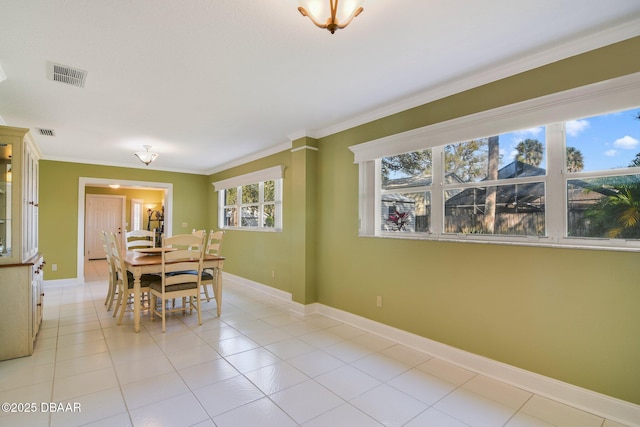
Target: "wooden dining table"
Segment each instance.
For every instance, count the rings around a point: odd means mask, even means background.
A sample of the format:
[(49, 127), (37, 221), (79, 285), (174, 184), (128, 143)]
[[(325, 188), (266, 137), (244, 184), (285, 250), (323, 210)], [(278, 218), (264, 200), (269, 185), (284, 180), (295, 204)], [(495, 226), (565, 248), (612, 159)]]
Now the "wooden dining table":
[[(143, 274), (148, 274), (161, 273), (162, 259), (162, 255), (159, 253), (146, 254), (135, 250), (126, 251), (125, 261), (126, 269), (133, 274), (134, 280), (134, 299), (133, 303), (134, 309), (134, 328), (135, 332), (140, 332), (141, 304), (141, 283), (140, 279)], [(203, 262), (203, 269), (212, 269), (216, 277), (218, 286), (215, 289), (215, 297), (217, 305), (217, 315), (220, 316), (221, 312), (222, 284), (222, 271), (225, 258), (219, 256), (205, 255)]]

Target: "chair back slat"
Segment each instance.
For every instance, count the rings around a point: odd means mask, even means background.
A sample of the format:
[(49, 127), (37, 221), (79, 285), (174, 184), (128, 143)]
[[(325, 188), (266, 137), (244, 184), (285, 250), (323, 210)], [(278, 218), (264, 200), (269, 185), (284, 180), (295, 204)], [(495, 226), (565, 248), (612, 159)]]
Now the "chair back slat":
[(172, 236), (163, 238), (163, 247), (174, 250), (162, 252), (162, 272), (163, 288), (172, 284), (185, 283), (197, 283), (199, 288), (200, 285), (204, 251), (204, 244), (205, 234), (200, 235), (193, 233)]
[(137, 230), (129, 231), (125, 233), (125, 238), (126, 246), (127, 250), (138, 248), (151, 248), (155, 247), (155, 237), (156, 233), (155, 229), (150, 231), (144, 230)]
[(211, 230), (208, 237), (207, 245), (206, 250), (206, 254), (209, 255), (220, 256), (222, 247), (222, 243), (224, 235), (224, 231), (215, 231)]

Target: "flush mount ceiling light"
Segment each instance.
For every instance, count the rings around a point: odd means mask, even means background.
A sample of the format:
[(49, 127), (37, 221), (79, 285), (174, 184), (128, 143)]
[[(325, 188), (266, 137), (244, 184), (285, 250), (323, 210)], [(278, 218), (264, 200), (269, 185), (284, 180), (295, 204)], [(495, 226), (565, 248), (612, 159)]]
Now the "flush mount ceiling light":
[[(320, 28), (327, 29), (333, 34), (336, 30), (345, 28), (351, 21), (363, 11), (362, 4), (364, 0), (300, 0), (301, 6), (297, 8), (303, 16), (307, 16), (314, 24)], [(329, 7), (327, 11), (327, 2)]]
[(146, 151), (142, 152), (136, 152), (135, 155), (141, 162), (148, 166), (148, 165), (156, 159), (159, 155), (158, 153), (151, 152), (149, 151), (152, 147), (148, 145), (143, 145)]

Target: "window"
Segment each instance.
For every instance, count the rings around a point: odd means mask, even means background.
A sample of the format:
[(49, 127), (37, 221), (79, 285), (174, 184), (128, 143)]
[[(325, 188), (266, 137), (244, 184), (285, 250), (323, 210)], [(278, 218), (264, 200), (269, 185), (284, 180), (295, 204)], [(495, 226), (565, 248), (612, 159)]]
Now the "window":
[(567, 151), (565, 162), (567, 172), (567, 236), (599, 239), (640, 240), (640, 106), (639, 108), (600, 115), (568, 122), (566, 128)]
[(432, 151), (429, 149), (390, 157), (386, 157), (381, 160), (381, 231), (416, 232), (424, 232), (428, 230), (430, 213)]
[[(361, 197), (360, 201), (361, 235), (551, 245), (640, 249), (640, 108), (638, 102), (640, 75), (609, 81), (607, 89), (583, 87), (573, 91), (491, 111), (351, 147), (360, 166)], [(577, 116), (584, 111), (591, 113), (600, 109), (602, 113)], [(615, 109), (616, 104), (634, 106)]]
[(268, 169), (214, 183), (216, 189), (219, 193), (219, 228), (231, 228), (267, 231), (278, 231), (282, 229), (282, 167), (277, 167)]
[(546, 172), (544, 168), (545, 150), (545, 128), (538, 127), (444, 146), (444, 168), (445, 172), (444, 197), (444, 233), (537, 236), (545, 236), (545, 192)]
[(142, 199), (131, 199), (131, 221), (130, 230), (139, 230), (143, 229), (142, 223), (143, 219), (143, 215), (142, 211), (143, 201)]

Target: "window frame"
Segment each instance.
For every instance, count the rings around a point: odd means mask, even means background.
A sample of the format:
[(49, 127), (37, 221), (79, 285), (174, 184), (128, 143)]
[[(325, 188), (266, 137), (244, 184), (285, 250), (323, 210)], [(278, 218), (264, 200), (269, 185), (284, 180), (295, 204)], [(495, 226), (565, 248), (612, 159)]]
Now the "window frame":
[[(283, 167), (281, 166), (274, 167), (230, 178), (212, 183), (215, 189), (218, 193), (218, 228), (226, 230), (238, 230), (268, 232), (281, 232), (283, 223), (282, 214), (282, 203)], [(258, 226), (242, 225), (242, 208), (258, 206)], [(242, 198), (242, 188), (251, 185), (258, 185), (258, 202), (243, 203)], [(229, 208), (235, 208), (238, 216), (238, 225), (232, 226), (225, 225), (225, 210)], [(264, 212), (265, 206), (273, 206), (274, 216), (274, 223), (273, 227), (265, 227)], [(264, 184), (269, 181), (274, 181), (274, 200), (264, 201)], [(226, 205), (225, 195), (227, 189), (236, 188), (236, 204)]]
[(129, 227), (130, 231), (141, 230), (143, 229), (144, 218), (143, 209), (144, 199), (131, 199), (131, 223)]
[[(638, 107), (640, 96), (640, 72), (630, 75), (513, 104), (386, 137), (349, 147), (354, 154), (354, 163), (359, 165), (360, 195), (359, 200), (360, 236), (505, 244), (640, 251), (640, 240), (567, 237), (567, 184), (570, 180), (597, 177), (639, 174), (638, 168), (626, 168), (598, 171), (567, 173), (565, 164), (564, 122), (578, 118), (594, 116)], [(546, 131), (546, 175), (508, 180), (509, 184), (519, 181), (545, 182), (545, 236), (484, 235), (480, 234), (446, 234), (443, 229), (444, 219), (444, 202), (443, 193), (451, 184), (443, 184), (444, 154), (444, 145), (531, 128), (545, 125)], [(378, 213), (381, 205), (381, 158), (420, 150), (431, 147), (433, 162), (431, 193), (431, 211), (430, 230), (426, 232), (385, 232), (381, 230), (381, 219)], [(505, 180), (485, 181), (481, 185), (505, 185)], [(473, 187), (473, 183), (461, 185)]]

